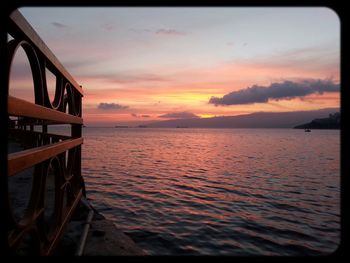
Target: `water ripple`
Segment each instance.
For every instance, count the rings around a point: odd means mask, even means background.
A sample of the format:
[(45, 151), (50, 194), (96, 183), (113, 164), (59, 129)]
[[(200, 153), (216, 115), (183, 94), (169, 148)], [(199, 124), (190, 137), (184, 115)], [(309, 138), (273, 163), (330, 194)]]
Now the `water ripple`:
[(240, 256), (255, 255), (321, 255), (333, 252), (340, 240), (340, 210), (339, 131), (313, 131), (309, 137), (299, 130), (278, 129), (118, 129), (84, 129), (84, 138), (82, 166), (88, 195), (97, 209), (129, 235), (148, 253), (158, 255), (236, 255)]

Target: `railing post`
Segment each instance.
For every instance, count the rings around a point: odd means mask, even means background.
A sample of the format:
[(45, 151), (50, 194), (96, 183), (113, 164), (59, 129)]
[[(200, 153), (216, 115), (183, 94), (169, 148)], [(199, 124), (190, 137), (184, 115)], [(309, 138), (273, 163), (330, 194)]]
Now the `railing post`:
[[(4, 132), (9, 132), (23, 143), (25, 149), (17, 152), (1, 155), (1, 175), (1, 179), (0, 186), (4, 195), (1, 201), (1, 211), (6, 211), (8, 215), (8, 229), (6, 229), (6, 246), (11, 249), (14, 254), (21, 245), (26, 245), (25, 237), (29, 238), (29, 244), (40, 248), (39, 254), (48, 255), (53, 253), (67, 224), (78, 210), (80, 202), (82, 196), (86, 196), (84, 181), (81, 172), (81, 146), (83, 142), (82, 133), (82, 88), (66, 70), (30, 25), (18, 11), (13, 11), (8, 20), (9, 27), (8, 32), (14, 39), (3, 44), (1, 51), (7, 51), (6, 63), (2, 64), (7, 66), (1, 75), (1, 80), (4, 80), (5, 96), (1, 96), (0, 101), (6, 103), (1, 105), (0, 111), (6, 118), (8, 125)], [(34, 103), (8, 95), (10, 67), (17, 50), (20, 46), (24, 49), (30, 64), (34, 83), (35, 103)], [(8, 197), (8, 176), (15, 177), (21, 172), (34, 167), (33, 181), (28, 203), (24, 213), (19, 219), (15, 217)], [(46, 68), (56, 76), (56, 84), (55, 99), (51, 101), (48, 94), (45, 74)], [(71, 125), (71, 135), (67, 136), (55, 134), (48, 132), (48, 125), (67, 124)], [(34, 130), (37, 125), (42, 127), (41, 132)], [(14, 126), (9, 120), (16, 117)], [(53, 205), (52, 209), (47, 210), (47, 205)], [(54, 190), (54, 198), (49, 197)], [(54, 188), (47, 187), (54, 183)], [(4, 52), (0, 52), (0, 56), (4, 56)], [(65, 112), (68, 104), (69, 111)], [(48, 180), (53, 176), (54, 180)], [(52, 221), (47, 218), (56, 219)]]

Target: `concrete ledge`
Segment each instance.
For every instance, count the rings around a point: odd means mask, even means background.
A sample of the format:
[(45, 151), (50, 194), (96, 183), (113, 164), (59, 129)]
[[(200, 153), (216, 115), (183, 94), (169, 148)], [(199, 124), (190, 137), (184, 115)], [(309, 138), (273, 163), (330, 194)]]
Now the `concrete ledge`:
[[(84, 250), (82, 256), (142, 256), (147, 255), (132, 239), (115, 226), (115, 224), (100, 214), (94, 209), (94, 214), (87, 237)], [(88, 213), (88, 209), (81, 206), (80, 209), (80, 214), (79, 218), (73, 218), (71, 222), (68, 225), (55, 253), (58, 256), (73, 256), (78, 248), (79, 242), (83, 232)]]
[(133, 240), (118, 229), (115, 226), (111, 221), (104, 219), (94, 220), (91, 225), (83, 255), (90, 256), (106, 256), (104, 255), (113, 256), (138, 256), (147, 255), (144, 251), (135, 244)]

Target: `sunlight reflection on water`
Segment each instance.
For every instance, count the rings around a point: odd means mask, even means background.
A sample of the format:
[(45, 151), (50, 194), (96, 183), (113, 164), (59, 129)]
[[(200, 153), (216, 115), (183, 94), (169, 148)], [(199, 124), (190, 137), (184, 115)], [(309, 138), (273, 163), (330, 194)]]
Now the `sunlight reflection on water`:
[(299, 255), (328, 254), (334, 251), (339, 244), (340, 226), (340, 131), (328, 130), (315, 130), (310, 133), (305, 133), (301, 130), (285, 129), (145, 129), (83, 128), (84, 139), (82, 166), (88, 194), (96, 208), (128, 234), (143, 248), (151, 254), (203, 254), (226, 255)]

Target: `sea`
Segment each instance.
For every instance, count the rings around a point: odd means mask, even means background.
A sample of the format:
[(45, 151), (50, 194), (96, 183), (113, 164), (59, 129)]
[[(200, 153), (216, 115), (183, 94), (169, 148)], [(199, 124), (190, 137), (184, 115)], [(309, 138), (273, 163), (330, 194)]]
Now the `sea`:
[(245, 256), (288, 256), (331, 255), (340, 245), (340, 130), (313, 130), (308, 133), (298, 129), (208, 129), (176, 128), (109, 128), (87, 127), (83, 129), (84, 142), (82, 149), (82, 172), (86, 183), (87, 196), (94, 207), (129, 236), (145, 251), (151, 255), (214, 255)]

